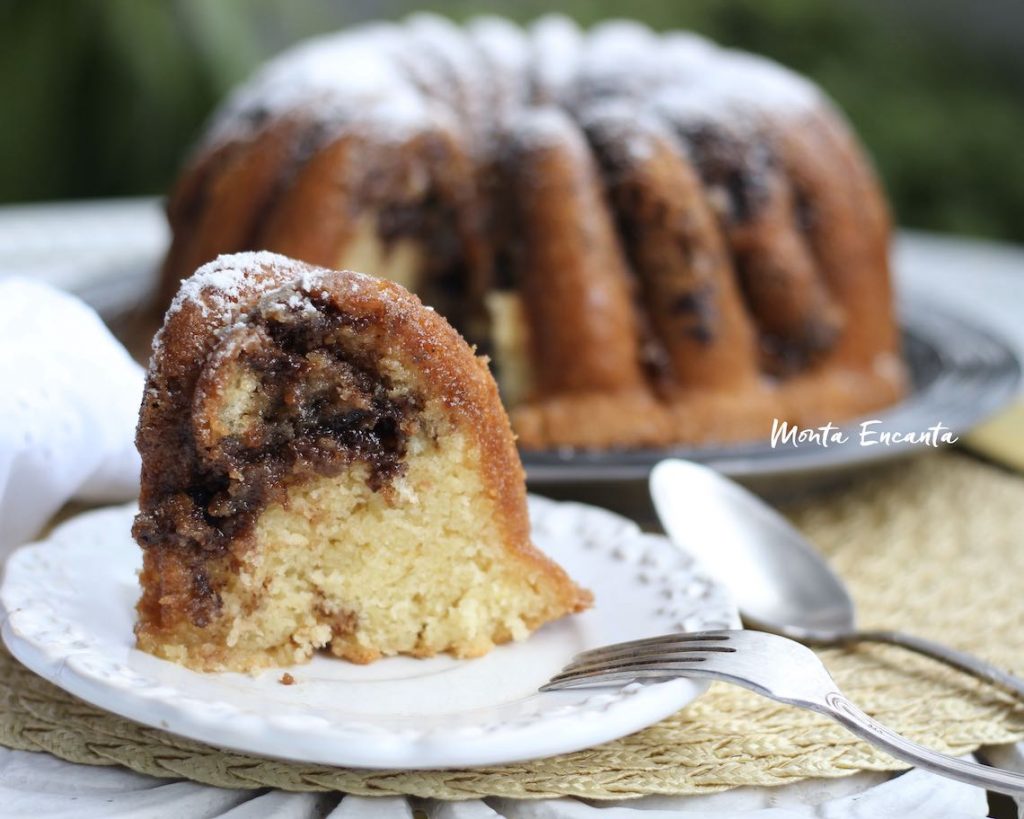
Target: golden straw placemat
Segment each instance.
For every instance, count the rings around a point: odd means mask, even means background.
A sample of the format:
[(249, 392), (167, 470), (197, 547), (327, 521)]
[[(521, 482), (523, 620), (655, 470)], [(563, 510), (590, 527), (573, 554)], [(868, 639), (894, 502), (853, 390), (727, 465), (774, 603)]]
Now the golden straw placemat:
[[(402, 794), (442, 798), (579, 796), (598, 799), (660, 794), (691, 794), (744, 785), (777, 785), (808, 777), (838, 777), (860, 770), (896, 770), (906, 766), (868, 747), (823, 717), (779, 705), (733, 686), (717, 685), (688, 709), (642, 732), (591, 750), (513, 766), (441, 772), (363, 771), (282, 763), (224, 752), (134, 724), (90, 707), (46, 683), (0, 651), (0, 743), (12, 748), (47, 751), (64, 759), (87, 764), (117, 764), (158, 777), (182, 777), (222, 787), (275, 787), (290, 790), (338, 790), (361, 795)], [(864, 626), (895, 626), (969, 649), (1019, 673), (1024, 667), (1024, 479), (960, 455), (942, 453), (919, 458), (866, 478), (843, 493), (793, 509), (795, 521), (824, 549), (853, 588)], [(900, 732), (940, 750), (961, 754), (983, 745), (1024, 739), (1024, 709), (1009, 698), (927, 660), (893, 648), (864, 647), (852, 652), (824, 651), (824, 660), (847, 694), (864, 709)]]

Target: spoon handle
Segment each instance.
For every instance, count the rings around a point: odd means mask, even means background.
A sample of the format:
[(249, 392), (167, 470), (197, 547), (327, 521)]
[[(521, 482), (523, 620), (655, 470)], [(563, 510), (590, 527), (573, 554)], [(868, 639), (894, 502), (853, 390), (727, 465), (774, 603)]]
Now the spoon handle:
[(932, 658), (1013, 693), (1024, 700), (1024, 680), (997, 667), (990, 663), (972, 655), (920, 637), (893, 631), (855, 631), (843, 636), (837, 641), (843, 644), (859, 642), (885, 643), (898, 646)]

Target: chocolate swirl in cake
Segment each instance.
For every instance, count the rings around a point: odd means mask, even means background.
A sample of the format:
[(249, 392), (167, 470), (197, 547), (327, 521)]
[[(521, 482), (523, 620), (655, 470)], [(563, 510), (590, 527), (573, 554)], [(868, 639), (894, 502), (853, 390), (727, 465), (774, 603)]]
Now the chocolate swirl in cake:
[[(358, 461), (367, 465), (367, 484), (376, 491), (387, 492), (393, 479), (402, 473), (407, 439), (418, 423), (421, 395), (393, 383), (362, 339), (385, 331), (383, 314), (350, 314), (333, 302), (312, 277), (258, 296), (239, 289), (213, 303), (204, 301), (205, 289), (221, 272), (215, 264), (188, 286), (171, 311), (231, 314), (231, 323), (206, 350), (200, 366), (185, 373), (153, 373), (139, 432), (140, 446), (149, 452), (144, 505), (133, 530), (143, 548), (175, 551), (192, 574), (189, 617), (199, 626), (208, 620), (220, 603), (206, 576), (205, 562), (226, 552), (228, 544), (244, 541), (258, 515), (270, 504), (283, 502), (289, 486), (312, 477), (334, 475)], [(176, 396), (191, 397), (189, 418), (183, 413), (175, 419), (174, 434), (155, 441), (147, 416), (169, 414), (162, 405)], [(163, 374), (177, 390), (155, 399), (154, 386)], [(281, 266), (280, 257), (249, 253), (248, 257)]]

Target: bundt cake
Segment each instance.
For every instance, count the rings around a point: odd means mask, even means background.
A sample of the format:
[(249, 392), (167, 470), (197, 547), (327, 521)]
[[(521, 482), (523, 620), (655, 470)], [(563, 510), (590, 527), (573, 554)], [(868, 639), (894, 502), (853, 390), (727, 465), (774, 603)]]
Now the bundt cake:
[(523, 473), (508, 421), (487, 366), (443, 318), (397, 284), (350, 272), (331, 272), (265, 252), (222, 256), (185, 281), (156, 338), (136, 440), (143, 461), (140, 507), (133, 532), (144, 553), (136, 634), (139, 648), (200, 670), (246, 670), (307, 660), (319, 647), (360, 664), (398, 653), (424, 657), (443, 651), (465, 658), (484, 654), (497, 643), (522, 638), (543, 623), (587, 607), (591, 597), (531, 545)]
[(437, 309), (491, 360), (521, 446), (606, 448), (768, 437), (773, 416), (803, 425), (840, 420), (895, 402), (906, 386), (889, 282), (887, 205), (871, 167), (837, 109), (810, 82), (763, 58), (723, 49), (687, 32), (659, 34), (624, 20), (583, 32), (564, 17), (545, 17), (526, 29), (497, 18), (480, 18), (461, 27), (433, 15), (416, 15), (399, 24), (368, 25), (306, 42), (271, 61), (227, 101), (196, 148), (168, 202), (173, 241), (164, 265), (165, 299), (197, 265), (225, 252), (265, 248), (328, 267), (351, 267), (401, 282)]

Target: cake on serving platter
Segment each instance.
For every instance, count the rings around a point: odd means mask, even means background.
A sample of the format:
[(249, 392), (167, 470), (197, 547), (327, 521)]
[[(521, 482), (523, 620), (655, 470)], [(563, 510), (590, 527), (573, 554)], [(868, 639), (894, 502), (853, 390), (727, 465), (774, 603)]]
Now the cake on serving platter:
[(136, 438), (143, 462), (140, 507), (133, 532), (144, 553), (136, 635), (139, 648), (196, 669), (245, 671), (308, 660), (318, 648), (361, 664), (393, 654), (477, 656), (506, 641), (520, 639), (547, 621), (587, 608), (591, 597), (531, 544), (523, 472), (508, 421), (487, 365), (443, 318), (397, 284), (356, 273), (323, 270), (267, 252), (218, 257), (184, 282), (156, 338)]
[(398, 24), (370, 24), (305, 42), (269, 62), (225, 102), (187, 162), (168, 202), (173, 241), (163, 268), (165, 304), (183, 276), (221, 253), (263, 248), (329, 267), (351, 267), (396, 280), (417, 293), (490, 357), (522, 448), (642, 446), (767, 438), (773, 416), (803, 425), (847, 419), (895, 402), (906, 384), (888, 268), (889, 219), (885, 200), (871, 165), (841, 114), (811, 82), (766, 59), (719, 47), (691, 33), (656, 33), (636, 23), (616, 20), (584, 32), (566, 18), (549, 15), (525, 29), (500, 18), (479, 18), (462, 27), (432, 15), (415, 15)]

